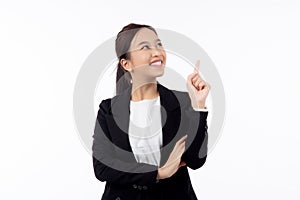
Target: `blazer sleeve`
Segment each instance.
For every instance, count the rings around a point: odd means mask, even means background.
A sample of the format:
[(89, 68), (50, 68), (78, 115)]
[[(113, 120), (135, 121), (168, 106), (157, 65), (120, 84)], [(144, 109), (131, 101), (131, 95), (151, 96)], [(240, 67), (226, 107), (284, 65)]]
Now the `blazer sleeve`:
[(120, 184), (130, 184), (147, 185), (157, 183), (158, 166), (148, 164), (144, 163), (130, 162), (126, 162), (122, 160), (117, 158), (115, 152), (114, 145), (111, 141), (110, 132), (106, 123), (105, 114), (107, 114), (110, 102), (108, 98), (100, 103), (95, 126), (93, 138), (93, 143), (92, 147), (93, 155), (93, 163), (94, 171), (96, 178), (102, 182), (106, 181), (111, 183)]
[(188, 128), (187, 133), (188, 137), (186, 143), (186, 150), (183, 154), (181, 159), (185, 162), (188, 167), (194, 170), (199, 168), (203, 166), (206, 161), (207, 155), (208, 134), (207, 131), (207, 118), (208, 112), (206, 111), (195, 111), (191, 106), (187, 106), (185, 110), (186, 123), (188, 124)]

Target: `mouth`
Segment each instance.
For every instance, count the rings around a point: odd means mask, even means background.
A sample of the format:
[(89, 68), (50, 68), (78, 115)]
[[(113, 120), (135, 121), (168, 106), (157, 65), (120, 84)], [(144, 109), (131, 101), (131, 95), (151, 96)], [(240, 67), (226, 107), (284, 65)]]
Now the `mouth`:
[(150, 66), (159, 67), (163, 66), (163, 61), (159, 59), (160, 60), (155, 60), (150, 63)]

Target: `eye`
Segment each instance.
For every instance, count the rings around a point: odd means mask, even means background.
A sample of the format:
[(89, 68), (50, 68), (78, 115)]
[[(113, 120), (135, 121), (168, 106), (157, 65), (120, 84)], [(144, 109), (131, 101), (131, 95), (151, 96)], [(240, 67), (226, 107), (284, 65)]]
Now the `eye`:
[(163, 46), (161, 42), (160, 41), (157, 45), (161, 47)]
[(147, 45), (145, 45), (140, 49), (149, 49), (151, 48)]

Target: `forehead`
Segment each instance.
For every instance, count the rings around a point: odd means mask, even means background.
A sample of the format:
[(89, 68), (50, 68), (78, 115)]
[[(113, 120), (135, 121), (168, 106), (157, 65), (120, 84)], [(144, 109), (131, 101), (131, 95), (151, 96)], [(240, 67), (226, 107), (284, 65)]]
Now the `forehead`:
[(158, 39), (158, 37), (155, 33), (155, 32), (147, 28), (143, 28), (137, 32), (134, 37), (131, 43), (132, 48), (133, 47), (136, 47), (139, 43), (144, 42), (149, 42), (151, 43)]

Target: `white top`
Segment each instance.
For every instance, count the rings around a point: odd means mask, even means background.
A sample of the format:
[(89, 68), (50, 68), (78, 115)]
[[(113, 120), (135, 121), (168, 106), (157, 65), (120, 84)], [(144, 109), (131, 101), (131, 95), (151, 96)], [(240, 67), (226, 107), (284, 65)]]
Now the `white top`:
[[(145, 163), (154, 165), (159, 166), (161, 156), (160, 153), (160, 149), (162, 146), (163, 139), (162, 136), (161, 115), (160, 108), (161, 105), (160, 100), (160, 96), (153, 99), (145, 99), (137, 102), (130, 100), (130, 111), (129, 134), (129, 139), (131, 147), (135, 157), (136, 161), (140, 163)], [(207, 111), (207, 109), (198, 109), (194, 108), (195, 111)]]
[(130, 100), (130, 111), (129, 134), (129, 139), (131, 147), (136, 159), (140, 163), (145, 163), (154, 165), (159, 166), (160, 160), (160, 149), (162, 146), (162, 130), (161, 123), (160, 100), (159, 96), (153, 99), (147, 99), (135, 102)]

